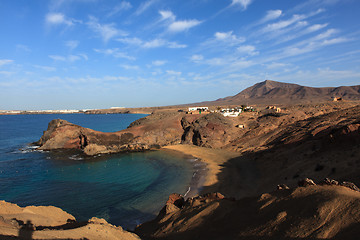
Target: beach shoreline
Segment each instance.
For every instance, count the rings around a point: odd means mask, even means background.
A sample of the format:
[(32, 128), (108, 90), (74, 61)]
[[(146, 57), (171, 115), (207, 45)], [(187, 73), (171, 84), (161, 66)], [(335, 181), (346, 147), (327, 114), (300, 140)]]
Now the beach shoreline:
[(190, 192), (185, 197), (192, 197), (203, 193), (203, 188), (207, 188), (207, 192), (210, 188), (214, 192), (221, 192), (222, 189), (216, 186), (219, 181), (218, 176), (222, 169), (222, 165), (231, 159), (238, 157), (242, 154), (241, 153), (229, 151), (221, 149), (216, 149), (200, 147), (192, 145), (181, 144), (177, 145), (171, 145), (162, 147), (161, 149), (166, 150), (170, 150), (179, 152), (183, 154), (191, 156), (192, 159), (198, 159), (195, 161), (199, 161), (205, 164), (205, 171), (198, 172), (198, 177), (192, 181), (190, 188)]

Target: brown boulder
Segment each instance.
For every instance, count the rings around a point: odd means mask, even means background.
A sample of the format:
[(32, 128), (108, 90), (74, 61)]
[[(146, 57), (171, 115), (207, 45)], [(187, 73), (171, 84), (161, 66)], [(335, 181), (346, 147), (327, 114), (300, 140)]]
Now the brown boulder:
[(298, 186), (303, 187), (309, 186), (316, 185), (315, 183), (312, 179), (306, 178), (302, 180), (301, 179), (298, 183)]
[(340, 186), (343, 186), (351, 189), (355, 191), (360, 192), (360, 190), (354, 183), (350, 182), (344, 182), (340, 183)]

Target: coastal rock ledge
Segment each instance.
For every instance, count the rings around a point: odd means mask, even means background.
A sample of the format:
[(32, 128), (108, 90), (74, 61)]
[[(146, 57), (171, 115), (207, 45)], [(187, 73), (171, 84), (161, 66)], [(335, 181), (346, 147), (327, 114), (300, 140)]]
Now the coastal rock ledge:
[(38, 239), (81, 239), (98, 240), (107, 239), (116, 240), (141, 240), (136, 234), (128, 232), (122, 229), (122, 227), (111, 225), (105, 220), (94, 217), (87, 221), (76, 221), (75, 217), (57, 207), (51, 206), (34, 206), (20, 207), (15, 204), (3, 201), (0, 201), (0, 239), (21, 239), (25, 240)]
[(152, 149), (157, 149), (163, 146), (183, 143), (187, 143), (205, 147), (220, 147), (230, 142), (234, 138), (228, 134), (231, 133), (229, 129), (234, 128), (225, 117), (219, 114), (198, 115), (193, 116), (175, 112), (168, 113), (155, 113), (131, 123), (128, 128), (117, 132), (110, 133), (97, 131), (79, 126), (62, 119), (57, 119), (53, 120), (48, 124), (48, 128), (38, 142), (33, 143), (39, 146), (39, 150), (76, 149), (82, 151), (87, 155), (91, 155), (129, 151), (140, 151)]

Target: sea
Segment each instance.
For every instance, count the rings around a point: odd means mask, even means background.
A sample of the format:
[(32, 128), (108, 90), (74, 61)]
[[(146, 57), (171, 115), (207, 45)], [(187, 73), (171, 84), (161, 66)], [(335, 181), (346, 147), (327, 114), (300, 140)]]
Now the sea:
[(171, 151), (154, 151), (100, 155), (92, 157), (85, 156), (77, 152), (65, 151), (50, 152), (46, 151), (38, 151), (31, 143), (39, 140), (51, 120), (60, 118), (84, 127), (106, 132), (112, 132), (124, 129), (134, 121), (147, 115), (141, 114), (106, 114), (102, 115), (78, 114), (40, 114), (38, 115), (0, 115), (0, 199), (23, 206), (34, 205), (50, 205), (58, 207), (75, 216), (78, 221), (85, 221), (93, 217), (103, 218), (112, 224), (131, 230), (138, 224), (155, 218), (171, 193), (187, 194), (191, 186), (195, 186), (195, 174), (205, 167), (197, 159)]

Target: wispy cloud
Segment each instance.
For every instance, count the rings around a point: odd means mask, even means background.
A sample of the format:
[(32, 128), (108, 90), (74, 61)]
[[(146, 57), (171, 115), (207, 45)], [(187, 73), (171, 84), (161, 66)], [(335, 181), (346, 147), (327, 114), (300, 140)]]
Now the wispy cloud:
[(322, 29), (328, 26), (328, 24), (326, 23), (324, 24), (316, 24), (312, 25), (301, 31), (297, 31), (293, 34), (288, 35), (283, 37), (276, 42), (276, 44), (283, 43), (303, 36), (308, 34), (313, 33)]
[(0, 59), (0, 66), (7, 65), (5, 64), (10, 64), (14, 62), (14, 60), (6, 59)]
[(298, 14), (294, 15), (289, 19), (280, 21), (275, 23), (269, 24), (264, 28), (263, 27), (262, 32), (266, 33), (267, 32), (271, 32), (275, 31), (280, 30), (289, 26), (293, 24), (306, 18), (306, 16), (304, 15), (296, 15)]
[(73, 19), (67, 18), (64, 14), (60, 13), (48, 13), (45, 18), (46, 23), (50, 25), (59, 25), (64, 24), (68, 26), (72, 26), (73, 25), (75, 21)]
[(79, 43), (79, 41), (71, 40), (70, 41), (66, 41), (65, 43), (65, 47), (66, 46), (71, 50), (73, 50), (78, 47)]
[(139, 70), (140, 68), (140, 67), (136, 65), (131, 65), (123, 64), (119, 66), (121, 66), (121, 67), (127, 70)]
[(167, 11), (161, 10), (163, 11), (159, 11), (160, 15), (161, 15), (161, 19), (162, 21), (164, 20), (168, 20), (175, 21), (176, 17), (171, 11)]
[(257, 52), (255, 46), (249, 45), (241, 45), (243, 46), (239, 46), (237, 49), (238, 52), (252, 56), (257, 55), (259, 54), (258, 50)]
[(120, 30), (116, 28), (114, 23), (108, 24), (100, 24), (97, 18), (93, 17), (94, 16), (89, 16), (89, 20), (87, 23), (87, 24), (91, 30), (92, 30), (96, 33), (102, 38), (105, 43), (109, 41), (112, 38), (118, 36), (125, 36), (128, 34), (124, 31)]
[(233, 34), (233, 31), (228, 31), (230, 32), (217, 32), (214, 34), (215, 40), (225, 42), (231, 45), (236, 45), (244, 42), (245, 40), (245, 38), (236, 36), (237, 35)]
[(287, 66), (288, 66), (288, 64), (276, 62), (271, 62), (273, 63), (266, 64), (266, 68), (269, 69), (274, 69), (283, 68)]
[(54, 60), (55, 61), (72, 62), (74, 62), (82, 59), (87, 60), (88, 60), (88, 59), (87, 55), (83, 54), (80, 54), (76, 55), (70, 55), (66, 56), (56, 55), (49, 55), (48, 57)]
[(17, 44), (16, 46), (16, 50), (19, 51), (27, 52), (31, 52), (31, 50), (28, 46), (21, 44)]
[(124, 58), (130, 60), (135, 60), (135, 57), (129, 56), (125, 53), (119, 50), (121, 49), (118, 48), (113, 48), (109, 49), (94, 49), (95, 52), (100, 53), (106, 55), (112, 56), (116, 58)]
[(269, 21), (274, 20), (278, 18), (282, 15), (282, 10), (269, 10), (265, 16), (258, 22), (260, 23), (264, 23)]
[(241, 6), (243, 10), (246, 10), (249, 5), (254, 1), (252, 0), (232, 0), (231, 6), (235, 6), (237, 5)]
[(192, 55), (190, 59), (192, 61), (198, 63), (202, 61), (203, 59), (204, 61), (204, 56), (199, 54), (194, 54), (196, 55)]
[(142, 48), (157, 48), (161, 47), (174, 48), (185, 48), (188, 46), (187, 45), (176, 43), (178, 42), (173, 42), (160, 38), (153, 39), (148, 41), (144, 41), (138, 38), (119, 38), (121, 39), (116, 39), (120, 42), (131, 45), (135, 45)]
[(161, 66), (167, 63), (167, 61), (161, 60), (154, 60), (156, 61), (152, 61), (152, 65), (155, 66)]
[(186, 31), (193, 27), (194, 27), (202, 23), (201, 21), (194, 19), (191, 20), (175, 21), (171, 23), (168, 27), (168, 30), (171, 32), (175, 32), (173, 33), (179, 32)]
[(196, 19), (184, 20), (180, 20), (176, 21), (176, 17), (174, 13), (168, 10), (160, 10), (159, 13), (161, 17), (159, 21), (157, 22), (166, 22), (167, 24), (167, 30), (170, 32), (174, 33), (186, 31), (202, 23), (203, 22)]
[(0, 74), (3, 75), (7, 76), (8, 77), (15, 74), (15, 72), (7, 71), (0, 71)]
[(107, 15), (107, 17), (111, 17), (117, 14), (127, 10), (131, 9), (132, 7), (131, 3), (126, 1), (122, 1), (122, 2), (116, 5)]
[(138, 16), (142, 14), (158, 1), (159, 0), (149, 0), (147, 1), (140, 4), (140, 5), (135, 12), (135, 15)]
[(35, 66), (35, 68), (50, 72), (55, 71), (56, 71), (56, 68), (54, 67), (47, 66), (37, 65), (33, 65), (34, 68)]
[(179, 71), (169, 70), (168, 70), (165, 72), (169, 75), (172, 75), (179, 76), (183, 73)]

